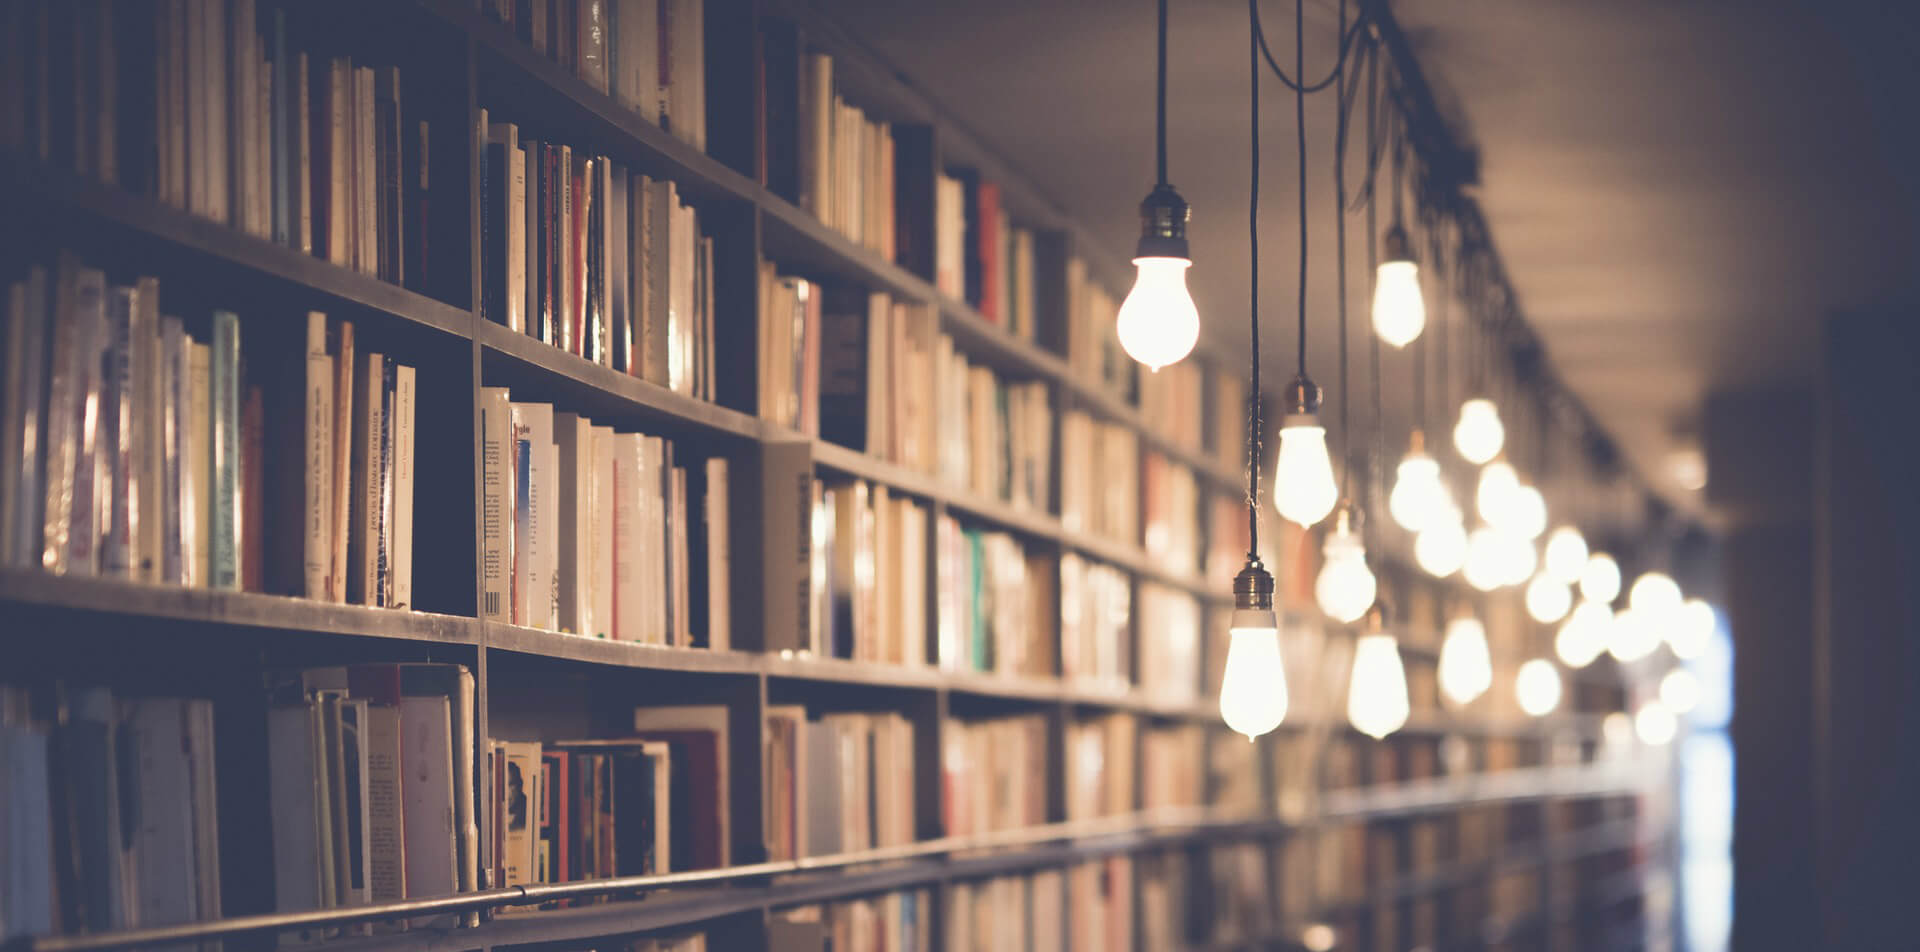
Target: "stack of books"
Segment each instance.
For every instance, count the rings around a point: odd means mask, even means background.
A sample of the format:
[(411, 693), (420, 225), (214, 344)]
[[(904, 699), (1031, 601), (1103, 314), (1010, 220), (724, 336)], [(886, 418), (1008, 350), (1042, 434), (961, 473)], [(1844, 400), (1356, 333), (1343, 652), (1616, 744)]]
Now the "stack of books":
[[(130, 286), (109, 286), (103, 273), (62, 253), (51, 270), (35, 265), (8, 287), (5, 318), (6, 386), (0, 406), (7, 434), (0, 456), (0, 549), (6, 565), (70, 574), (233, 590), (266, 591), (321, 600), (400, 608), (413, 607), (412, 572), (416, 371), (355, 341), (353, 324), (310, 311), (302, 334), (243, 346), (239, 315), (218, 309), (205, 319), (161, 315), (159, 281), (140, 277)], [(206, 329), (203, 341), (188, 332), (189, 321)]]
[(730, 645), (729, 466), (726, 457), (676, 461), (674, 443), (658, 436), (618, 431), (544, 403), (513, 401), (507, 388), (481, 388), (483, 526), (482, 530), (482, 618), (609, 640), (726, 650)]
[(702, 151), (706, 149), (707, 115), (705, 72), (706, 35), (702, 0), (482, 0), (476, 5), (492, 19), (508, 26), (520, 41), (599, 92), (613, 97), (620, 105)]
[(700, 400), (714, 399), (714, 240), (703, 232), (698, 213), (683, 201), (674, 182), (641, 174), (608, 158), (560, 144), (522, 137), (515, 123), (491, 121), (481, 109), (476, 132), (487, 143), (480, 166), (482, 250), (481, 313), (486, 318), (588, 360)]
[(263, 22), (254, 0), (165, 0), (134, 5), (97, 2), (9, 4), (0, 37), (0, 58), (10, 71), (0, 83), (12, 92), (13, 121), (0, 122), (0, 146), (368, 275), (418, 289), (425, 284), (428, 126), (403, 100), (400, 70), (290, 49), (287, 11), (276, 9)]
[(915, 666), (927, 663), (928, 572), (927, 568), (929, 509), (923, 502), (891, 492), (886, 486), (855, 480), (830, 482), (816, 480), (814, 506), (809, 650), (818, 656)]
[(222, 907), (215, 777), (213, 704), (209, 700), (171, 697), (117, 698), (107, 687), (54, 688), (41, 698), (20, 687), (0, 685), (0, 765), (7, 779), (0, 787), (0, 822), (9, 833), (0, 839), (0, 938), (107, 931), (172, 925), (220, 917)]
[(1128, 545), (1140, 545), (1141, 464), (1138, 433), (1123, 424), (1099, 420), (1080, 410), (1068, 410), (1061, 419), (1061, 471), (1060, 514), (1063, 526), (1069, 531), (1090, 533)]
[(914, 795), (915, 755), (912, 723), (897, 713), (828, 713), (810, 719), (802, 706), (772, 706), (767, 711), (765, 826), (769, 859), (777, 861), (906, 845), (915, 839)]
[(1048, 745), (1047, 721), (1039, 714), (1030, 714), (980, 720), (951, 719), (945, 724), (942, 736), (943, 827), (948, 836), (965, 836), (1037, 826), (1047, 821)]
[(938, 664), (949, 670), (970, 670), (1039, 677), (1053, 676), (1057, 669), (1053, 632), (1056, 616), (1053, 557), (1025, 547), (1010, 534), (964, 525), (949, 513), (941, 515), (936, 535), (937, 558)]

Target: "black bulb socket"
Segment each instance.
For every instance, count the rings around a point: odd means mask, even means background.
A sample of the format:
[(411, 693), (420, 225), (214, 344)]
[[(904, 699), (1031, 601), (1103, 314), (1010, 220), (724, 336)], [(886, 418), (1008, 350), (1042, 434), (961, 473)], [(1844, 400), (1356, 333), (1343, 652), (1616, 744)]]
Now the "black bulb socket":
[(1383, 238), (1383, 257), (1385, 263), (1404, 262), (1415, 262), (1411, 241), (1408, 234), (1402, 226), (1396, 224), (1388, 229)]
[(1275, 580), (1258, 558), (1251, 557), (1234, 579), (1233, 590), (1236, 610), (1272, 611), (1274, 606)]
[(1285, 413), (1289, 416), (1317, 415), (1322, 403), (1322, 390), (1308, 376), (1302, 374), (1292, 379), (1283, 392), (1282, 397)]
[(1159, 184), (1153, 189), (1140, 205), (1141, 235), (1136, 248), (1136, 257), (1155, 257), (1191, 260), (1187, 237), (1187, 227), (1190, 217), (1190, 206), (1170, 184)]

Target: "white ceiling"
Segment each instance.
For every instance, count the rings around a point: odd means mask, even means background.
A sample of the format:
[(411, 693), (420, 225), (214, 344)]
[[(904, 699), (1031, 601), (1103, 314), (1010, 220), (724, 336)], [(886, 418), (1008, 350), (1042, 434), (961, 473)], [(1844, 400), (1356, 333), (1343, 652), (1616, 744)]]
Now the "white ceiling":
[[(1392, 6), (1458, 138), (1480, 149), (1482, 184), (1475, 189), (1526, 314), (1556, 370), (1663, 495), (1691, 510), (1697, 501), (1672, 482), (1666, 457), (1697, 425), (1702, 398), (1717, 389), (1748, 389), (1806, 379), (1821, 317), (1885, 297), (1910, 261), (1910, 196), (1887, 171), (1895, 155), (1920, 153), (1867, 110), (1868, 97), (1858, 58), (1853, 3), (1721, 2), (1669, 0), (1401, 0)], [(1134, 207), (1152, 182), (1153, 2), (1144, 0), (821, 0), (828, 11), (1102, 241), (1111, 257), (1124, 262), (1138, 228)], [(1247, 287), (1248, 85), (1246, 5), (1230, 0), (1175, 0), (1170, 41), (1171, 179), (1193, 205), (1194, 291), (1210, 340), (1227, 352), (1245, 352)], [(1292, 370), (1297, 258), (1293, 97), (1271, 77), (1262, 82), (1261, 312), (1266, 366), (1276, 379)], [(1309, 97), (1310, 371), (1336, 402), (1331, 95)], [(1357, 426), (1366, 420), (1362, 218), (1351, 216), (1348, 279)], [(1333, 51), (1334, 0), (1308, 2), (1308, 75), (1324, 75)], [(1385, 355), (1388, 433), (1404, 435), (1411, 399), (1409, 356)], [(1275, 55), (1291, 59), (1293, 6), (1268, 0), (1260, 8)], [(1891, 33), (1876, 38), (1880, 50), (1912, 49)]]

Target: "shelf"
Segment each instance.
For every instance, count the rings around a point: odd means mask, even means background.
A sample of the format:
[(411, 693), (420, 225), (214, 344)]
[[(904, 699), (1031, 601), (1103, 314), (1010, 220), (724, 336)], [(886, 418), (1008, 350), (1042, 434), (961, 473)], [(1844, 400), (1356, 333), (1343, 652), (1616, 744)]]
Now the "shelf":
[[(874, 457), (822, 439), (812, 439), (812, 457), (817, 466), (930, 500), (943, 501), (952, 493), (951, 488), (936, 476)], [(782, 431), (789, 439), (806, 440), (810, 438), (790, 431)]]
[(1527, 800), (1637, 794), (1644, 789), (1643, 778), (1631, 771), (1600, 765), (1577, 767), (1523, 768), (1492, 773), (1411, 781), (1384, 787), (1329, 791), (1320, 794), (1321, 815), (1328, 820), (1359, 819), (1418, 814), (1443, 810), (1465, 803), (1519, 802)]
[(759, 419), (707, 401), (696, 399), (585, 359), (497, 323), (480, 322), (475, 333), (482, 346), (482, 381), (491, 385), (500, 383), (503, 359), (514, 364), (508, 375), (519, 376), (531, 373), (539, 390), (558, 389), (563, 409), (615, 410), (640, 414), (675, 429), (692, 428), (746, 440), (758, 440), (766, 430)]
[[(0, 189), (22, 205), (41, 207), (56, 228), (75, 229), (76, 221), (116, 229), (202, 262), (269, 279), (286, 288), (315, 293), (332, 301), (373, 311), (460, 338), (468, 337), (473, 321), (471, 312), (243, 232), (229, 226), (78, 175), (11, 157), (0, 160)], [(163, 290), (168, 276), (161, 274)]]
[(10, 606), (34, 606), (120, 619), (129, 618), (161, 619), (234, 629), (260, 629), (404, 641), (471, 645), (477, 643), (474, 618), (330, 603), (276, 595), (162, 585), (115, 579), (54, 575), (34, 570), (0, 569), (0, 602)]
[(762, 656), (755, 653), (660, 645), (593, 638), (496, 622), (485, 622), (483, 626), (488, 648), (492, 651), (505, 651), (527, 656), (624, 668), (677, 672), (744, 675), (756, 675), (762, 670)]
[(787, 271), (802, 270), (811, 277), (830, 276), (852, 281), (909, 301), (923, 303), (933, 300), (933, 287), (914, 274), (836, 232), (812, 214), (755, 184), (751, 193), (760, 213), (763, 258)]

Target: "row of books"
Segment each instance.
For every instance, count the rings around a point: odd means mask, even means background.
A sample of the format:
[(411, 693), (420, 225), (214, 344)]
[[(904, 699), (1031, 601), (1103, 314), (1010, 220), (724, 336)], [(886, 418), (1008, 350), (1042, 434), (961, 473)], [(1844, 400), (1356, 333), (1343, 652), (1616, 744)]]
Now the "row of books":
[(934, 892), (926, 889), (900, 891), (821, 904), (793, 907), (776, 911), (767, 922), (768, 952), (931, 952), (934, 948)]
[(1046, 719), (1037, 713), (975, 720), (953, 719), (943, 726), (941, 755), (943, 828), (947, 836), (969, 836), (1036, 826), (1047, 822), (1048, 734)]
[[(936, 391), (932, 426), (943, 434), (939, 454), (939, 473), (947, 483), (1024, 510), (1043, 512), (1051, 509), (1054, 408), (1045, 382), (1011, 380), (984, 366), (970, 363), (963, 354), (947, 346), (944, 335), (936, 347), (934, 374)], [(1073, 448), (1063, 440), (1062, 457)]]
[(4, 113), (0, 128), (5, 147), (383, 280), (419, 288), (424, 282), (427, 125), (402, 103), (400, 70), (291, 49), (286, 11), (275, 9), (263, 22), (254, 0), (172, 0), (138, 5), (82, 0), (72, 3), (13, 3), (7, 5)]
[(1147, 810), (1202, 806), (1207, 731), (1199, 724), (1172, 724), (1150, 723), (1142, 732), (1140, 801), (1142, 809)]
[[(228, 310), (212, 311), (204, 343), (187, 331), (188, 320), (161, 313), (160, 282), (144, 276), (128, 286), (109, 285), (104, 273), (63, 252), (51, 270), (35, 265), (7, 288), (5, 442), (0, 449), (0, 528), (6, 565), (161, 583), (279, 593), (323, 600), (411, 608), (416, 374), (413, 368), (355, 344), (352, 324), (311, 311), (296, 342), (268, 336), (243, 347), (240, 317)], [(267, 419), (305, 421), (268, 429)]]
[(475, 6), (486, 16), (509, 27), (520, 41), (599, 92), (610, 95), (622, 106), (702, 151), (706, 150), (706, 36), (704, 0), (475, 0)]
[(863, 480), (815, 481), (813, 516), (812, 629), (809, 640), (810, 650), (818, 656), (917, 666), (927, 662), (929, 508), (925, 504)]
[(1070, 948), (1095, 949), (1104, 947), (1069, 942), (1066, 934), (1067, 912), (1067, 873), (1058, 869), (1044, 869), (1027, 874), (958, 881), (947, 885), (944, 890), (943, 947), (948, 952), (1063, 952)]
[(1185, 576), (1196, 575), (1201, 563), (1200, 486), (1192, 470), (1186, 466), (1172, 461), (1161, 453), (1150, 451), (1143, 453), (1141, 481), (1143, 518), (1143, 548), (1149, 560), (1171, 572)]
[(1002, 204), (1000, 187), (971, 170), (957, 170), (937, 175), (934, 188), (934, 282), (938, 292), (968, 304), (989, 322), (1001, 326), (1018, 339), (1033, 341), (1038, 334), (1039, 311), (1035, 261), (1035, 234), (1029, 229), (1014, 225)]
[(915, 749), (912, 723), (896, 713), (828, 713), (812, 717), (800, 706), (773, 706), (767, 710), (765, 761), (766, 790), (764, 819), (769, 859), (775, 861), (907, 845), (915, 839)]
[(1066, 727), (1066, 817), (1070, 820), (1083, 820), (1127, 814), (1135, 810), (1137, 805), (1134, 777), (1138, 720), (1131, 714), (1109, 713), (1073, 720)]
[(1144, 634), (1139, 640), (1139, 681), (1141, 689), (1150, 697), (1169, 702), (1189, 702), (1210, 694), (1218, 686), (1200, 684), (1203, 612), (1200, 604), (1190, 592), (1143, 580), (1138, 588), (1139, 630)]
[(636, 708), (633, 733), (625, 737), (550, 742), (490, 740), (488, 749), (493, 787), (489, 795), (495, 882), (507, 886), (561, 883), (719, 867), (729, 861), (727, 712), (722, 705)]
[[(276, 911), (290, 912), (448, 895), (478, 888), (479, 840), (475, 814), (474, 731), (476, 682), (467, 667), (452, 664), (402, 663), (313, 668), (270, 674), (267, 682), (265, 767), (270, 800), (273, 891)], [(308, 939), (327, 938), (324, 929), (303, 934)], [(414, 925), (436, 924), (434, 917), (420, 917)]]
[(951, 514), (942, 514), (936, 532), (937, 560), (938, 662), (942, 668), (1041, 677), (1052, 677), (1057, 671), (1052, 637), (1057, 619), (1053, 559), (1043, 552), (1026, 548), (1012, 535), (963, 524)]
[(848, 102), (836, 87), (833, 57), (811, 49), (802, 55), (797, 74), (796, 106), (798, 204), (840, 235), (892, 262), (896, 256), (895, 225), (896, 151), (891, 123), (871, 118), (859, 107)]
[(596, 638), (726, 650), (730, 645), (729, 466), (726, 457), (676, 461), (673, 442), (660, 437), (621, 431), (544, 403), (514, 401), (508, 388), (484, 387), (481, 393), (482, 459), (482, 618)]
[(104, 687), (55, 685), (51, 698), (36, 698), (25, 687), (0, 686), (0, 821), (8, 832), (0, 838), (0, 938), (165, 926), (221, 916), (219, 846), (215, 781), (213, 706), (208, 700), (170, 697), (124, 698)]
[(1132, 588), (1130, 576), (1111, 565), (1087, 560), (1072, 552), (1060, 556), (1060, 587), (1059, 640), (1061, 678), (1084, 685), (1123, 691), (1132, 683), (1134, 669), (1132, 655)]
[(1101, 283), (1090, 275), (1084, 259), (1072, 256), (1067, 262), (1066, 277), (1065, 353), (1070, 371), (1084, 383), (1108, 392), (1124, 400), (1130, 400), (1135, 396), (1139, 375), (1138, 366), (1119, 345), (1117, 335), (1118, 302)]
[(481, 315), (580, 357), (695, 398), (711, 400), (714, 395), (714, 244), (672, 181), (649, 177), (601, 155), (523, 136), (515, 123), (490, 120), (487, 110), (480, 109), (476, 132), (486, 144), (480, 163), (482, 270)]
[[(1190, 358), (1139, 376), (1138, 409), (1143, 427), (1182, 449), (1199, 452), (1204, 439), (1211, 440), (1218, 431), (1209, 432), (1209, 426), (1217, 421), (1207, 413), (1216, 410), (1205, 403), (1214, 396), (1207, 393), (1207, 366), (1200, 360)], [(1245, 447), (1246, 435), (1243, 431), (1238, 434), (1233, 446)]]
[(1062, 525), (1069, 531), (1090, 533), (1130, 545), (1139, 544), (1141, 523), (1140, 447), (1138, 433), (1125, 424), (1101, 420), (1081, 410), (1067, 410), (1060, 420), (1061, 441), (1060, 514)]

